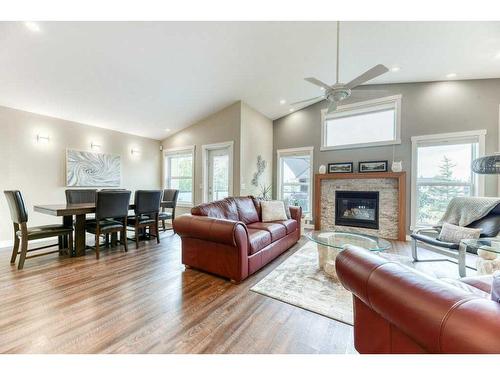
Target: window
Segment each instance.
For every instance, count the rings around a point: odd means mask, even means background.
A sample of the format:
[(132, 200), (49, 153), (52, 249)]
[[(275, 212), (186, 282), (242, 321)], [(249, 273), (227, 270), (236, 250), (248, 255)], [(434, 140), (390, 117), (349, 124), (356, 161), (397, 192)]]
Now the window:
[(179, 189), (178, 204), (190, 205), (194, 205), (193, 186), (193, 174), (194, 166), (193, 162), (194, 158), (194, 146), (191, 147), (175, 149), (165, 151), (165, 173), (166, 179), (165, 184), (168, 189)]
[(312, 186), (312, 177), (313, 147), (303, 148), (282, 150), (278, 150), (278, 198), (287, 202), (291, 205), (296, 205), (301, 206), (304, 214), (309, 218), (311, 214), (312, 198), (311, 190)]
[(401, 143), (400, 138), (400, 116), (401, 96), (399, 95), (346, 105), (339, 106), (336, 111), (326, 116), (326, 110), (322, 111), (323, 126), (322, 133), (322, 150), (327, 150), (388, 145)]
[(482, 178), (471, 172), (471, 164), (472, 160), (484, 154), (484, 142), (486, 131), (476, 131), (425, 136), (412, 137), (412, 228), (435, 225), (442, 217), (450, 200), (457, 196), (469, 196), (484, 195)]

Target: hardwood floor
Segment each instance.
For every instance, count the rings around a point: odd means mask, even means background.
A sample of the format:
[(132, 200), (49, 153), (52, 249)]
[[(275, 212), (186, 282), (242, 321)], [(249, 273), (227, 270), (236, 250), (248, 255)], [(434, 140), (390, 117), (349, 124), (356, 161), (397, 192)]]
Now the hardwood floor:
[[(302, 246), (304, 240), (259, 272), (238, 285), (234, 285), (226, 280), (194, 270), (185, 270), (180, 261), (180, 238), (167, 232), (161, 235), (161, 244), (157, 245), (155, 241), (143, 242), (138, 250), (130, 245), (128, 254), (120, 247), (103, 250), (98, 261), (91, 251), (85, 257), (75, 258), (41, 257), (28, 261), (21, 272), (9, 264), (10, 249), (0, 249), (0, 352), (5, 353), (353, 353), (353, 330), (351, 326), (249, 291), (251, 287)], [(403, 242), (394, 242), (393, 252), (409, 255), (409, 246)], [(450, 272), (456, 273), (456, 265), (449, 264)]]

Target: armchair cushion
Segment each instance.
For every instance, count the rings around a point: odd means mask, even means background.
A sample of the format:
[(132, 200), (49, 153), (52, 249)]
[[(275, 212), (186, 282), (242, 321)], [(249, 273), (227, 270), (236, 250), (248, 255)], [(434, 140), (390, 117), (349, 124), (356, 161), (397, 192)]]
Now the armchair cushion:
[(458, 250), (459, 248), (459, 244), (457, 243), (452, 243), (441, 241), (439, 239), (421, 234), (414, 233), (410, 235), (413, 239), (435, 246), (444, 247), (450, 249)]
[(471, 228), (462, 227), (447, 223), (443, 223), (438, 239), (440, 241), (452, 243), (459, 243), (463, 239), (477, 239), (480, 237), (481, 229)]

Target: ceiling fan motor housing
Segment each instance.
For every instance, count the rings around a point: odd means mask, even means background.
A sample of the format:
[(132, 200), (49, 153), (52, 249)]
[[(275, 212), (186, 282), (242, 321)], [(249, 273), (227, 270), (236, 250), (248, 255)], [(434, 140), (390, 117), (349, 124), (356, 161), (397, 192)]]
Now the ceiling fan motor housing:
[(342, 88), (343, 89), (337, 89), (333, 90), (327, 94), (326, 98), (330, 101), (339, 102), (346, 99), (347, 98), (351, 95), (351, 90)]

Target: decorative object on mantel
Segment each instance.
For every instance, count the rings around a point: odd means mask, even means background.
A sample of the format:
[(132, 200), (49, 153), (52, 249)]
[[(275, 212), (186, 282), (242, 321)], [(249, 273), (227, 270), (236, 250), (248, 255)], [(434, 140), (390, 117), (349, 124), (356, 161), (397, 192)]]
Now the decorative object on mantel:
[(472, 171), (478, 174), (500, 174), (500, 153), (495, 153), (495, 154), (475, 159), (472, 163)]
[(388, 161), (386, 160), (384, 161), (365, 161), (359, 162), (358, 167), (358, 172), (362, 173), (371, 172), (387, 172), (388, 170)]
[(320, 165), (319, 170), (318, 169), (319, 174), (325, 174), (326, 172), (326, 166), (324, 165)]
[(114, 155), (101, 153), (97, 153), (68, 149), (66, 156), (66, 170), (67, 186), (88, 187), (113, 187), (120, 186), (121, 174), (121, 160), (119, 155)]
[(402, 165), (402, 161), (393, 161), (391, 167), (392, 172), (401, 172), (403, 170)]
[(351, 162), (342, 162), (340, 163), (329, 163), (328, 166), (328, 173), (353, 173), (353, 163)]

